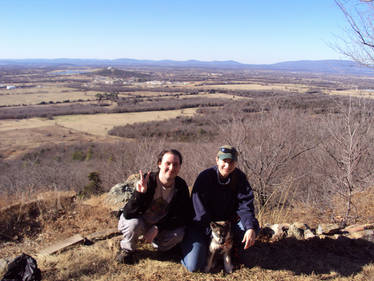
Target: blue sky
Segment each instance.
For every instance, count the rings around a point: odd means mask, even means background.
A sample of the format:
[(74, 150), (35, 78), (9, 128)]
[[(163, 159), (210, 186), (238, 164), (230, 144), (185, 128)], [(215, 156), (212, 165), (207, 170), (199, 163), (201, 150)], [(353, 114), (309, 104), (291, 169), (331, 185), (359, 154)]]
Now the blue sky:
[(219, 60), (233, 60), (244, 63), (272, 63), (293, 60), (346, 59), (331, 47), (339, 36), (343, 36), (346, 23), (344, 17), (333, 0), (315, 0), (311, 1), (295, 0), (198, 0), (161, 0), (153, 1), (131, 0), (0, 0), (0, 58), (90, 58), (113, 59), (119, 58), (188, 60), (193, 59), (206, 61)]

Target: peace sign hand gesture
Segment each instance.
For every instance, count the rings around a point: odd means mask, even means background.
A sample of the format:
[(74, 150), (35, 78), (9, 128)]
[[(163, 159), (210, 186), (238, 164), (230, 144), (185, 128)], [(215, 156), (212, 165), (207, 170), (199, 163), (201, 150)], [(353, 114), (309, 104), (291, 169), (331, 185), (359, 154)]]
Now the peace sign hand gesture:
[(142, 172), (140, 169), (139, 173), (140, 175), (140, 179), (136, 184), (136, 191), (140, 192), (141, 193), (145, 193), (147, 190), (147, 184), (149, 179), (150, 173), (151, 172), (147, 172), (146, 176), (144, 178)]

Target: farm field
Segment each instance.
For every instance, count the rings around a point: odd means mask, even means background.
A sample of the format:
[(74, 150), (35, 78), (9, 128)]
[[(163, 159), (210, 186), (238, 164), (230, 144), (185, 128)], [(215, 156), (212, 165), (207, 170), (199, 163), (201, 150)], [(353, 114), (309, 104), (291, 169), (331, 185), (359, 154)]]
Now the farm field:
[(196, 112), (196, 108), (188, 109), (153, 112), (151, 111), (145, 112), (129, 113), (82, 115), (74, 115), (58, 116), (51, 120), (43, 118), (35, 118), (16, 120), (0, 120), (0, 153), (6, 157), (19, 155), (21, 153), (48, 144), (91, 141), (100, 141), (112, 139), (116, 139), (116, 137), (108, 136), (107, 132), (115, 126), (131, 124), (139, 122), (160, 121), (181, 116), (191, 116)]
[(276, 90), (287, 91), (293, 91), (301, 93), (305, 93), (309, 88), (309, 86), (308, 85), (298, 84), (286, 84), (288, 83), (282, 84), (284, 83), (274, 84), (264, 83), (262, 84), (250, 83), (240, 82), (242, 83), (234, 84), (228, 84), (224, 85), (220, 84), (210, 84), (205, 86), (201, 86), (201, 88), (205, 89), (214, 88), (228, 90), (245, 90), (268, 91), (272, 91)]
[(10, 90), (0, 89), (0, 106), (28, 105), (33, 105), (43, 103), (51, 103), (77, 101), (87, 101), (96, 100), (95, 96), (96, 92), (88, 91), (82, 92), (65, 86), (48, 83), (42, 86), (33, 86), (33, 88), (17, 88)]

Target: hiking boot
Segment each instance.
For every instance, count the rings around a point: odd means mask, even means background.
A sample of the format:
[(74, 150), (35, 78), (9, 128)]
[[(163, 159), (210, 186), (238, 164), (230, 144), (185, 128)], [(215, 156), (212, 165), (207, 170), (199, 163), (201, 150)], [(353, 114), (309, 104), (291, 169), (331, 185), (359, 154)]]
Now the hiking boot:
[(133, 264), (134, 262), (133, 252), (124, 249), (120, 249), (117, 254), (116, 256), (116, 260), (118, 263), (127, 264)]

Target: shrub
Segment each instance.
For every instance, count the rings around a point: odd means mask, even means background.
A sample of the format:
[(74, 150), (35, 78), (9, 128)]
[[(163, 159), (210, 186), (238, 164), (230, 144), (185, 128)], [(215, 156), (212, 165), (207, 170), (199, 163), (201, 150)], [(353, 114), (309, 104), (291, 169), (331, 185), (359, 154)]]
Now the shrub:
[(102, 194), (104, 191), (102, 186), (102, 182), (100, 178), (100, 176), (98, 172), (90, 172), (88, 176), (89, 182), (83, 189), (79, 194), (80, 196), (84, 198), (88, 198), (94, 195)]
[(84, 161), (86, 158), (86, 154), (83, 152), (79, 150), (77, 150), (73, 152), (72, 158), (73, 160)]

